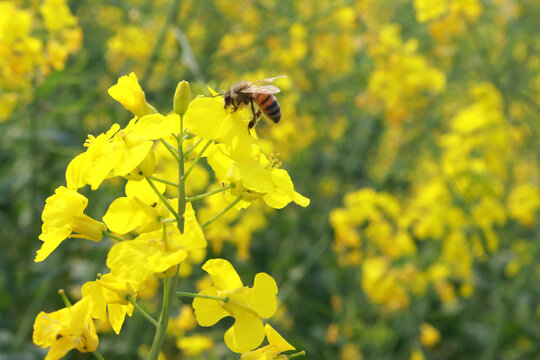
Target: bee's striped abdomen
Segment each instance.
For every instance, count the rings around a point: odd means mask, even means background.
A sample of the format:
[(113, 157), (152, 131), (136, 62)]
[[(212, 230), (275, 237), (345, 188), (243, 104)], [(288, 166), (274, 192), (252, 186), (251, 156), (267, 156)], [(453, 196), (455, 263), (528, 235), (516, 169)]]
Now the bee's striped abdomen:
[(254, 100), (264, 115), (277, 124), (280, 121), (281, 115), (280, 107), (278, 101), (274, 95), (270, 94), (259, 93), (254, 96)]

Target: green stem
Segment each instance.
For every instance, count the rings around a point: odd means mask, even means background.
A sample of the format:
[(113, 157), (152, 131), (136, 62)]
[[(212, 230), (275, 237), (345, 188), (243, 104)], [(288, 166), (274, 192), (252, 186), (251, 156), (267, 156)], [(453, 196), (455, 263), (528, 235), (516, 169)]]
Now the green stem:
[[(176, 292), (180, 264), (176, 269), (175, 273), (171, 279), (165, 278), (163, 287), (164, 287), (162, 310), (157, 328), (148, 358), (150, 360), (157, 360), (159, 356), (164, 340), (172, 307)], [(177, 155), (179, 168), (178, 197), (178, 213), (171, 207), (170, 209), (177, 219), (177, 226), (182, 234), (184, 231), (184, 221), (183, 217), (185, 210), (186, 203), (185, 190), (185, 182), (183, 178), (184, 172), (183, 138), (179, 136), (177, 139), (178, 143), (177, 149), (178, 153)], [(180, 117), (180, 132), (184, 130), (183, 121), (183, 114)], [(153, 186), (152, 180), (147, 177), (146, 179), (156, 191), (158, 189)], [(178, 0), (174, 3), (178, 6)], [(160, 194), (158, 190), (156, 193)]]
[(306, 353), (303, 349), (302, 351), (289, 355), (286, 356), (290, 359), (293, 359), (299, 357), (305, 356), (306, 354)]
[(104, 358), (97, 350), (93, 352), (93, 354), (96, 358), (100, 360), (104, 360)]
[(158, 327), (158, 322), (154, 319), (130, 296), (128, 296), (128, 300), (141, 314), (141, 315), (156, 327)]
[(186, 198), (187, 203), (188, 202), (191, 202), (199, 200), (218, 193), (223, 192), (227, 190), (235, 187), (235, 184), (233, 183), (230, 184), (225, 186), (219, 189), (218, 189), (202, 194), (191, 197)]
[(176, 161), (180, 161), (179, 160), (177, 153), (177, 149), (173, 148), (175, 147), (173, 146), (163, 139), (160, 139), (161, 142), (169, 152), (175, 159)]
[(177, 187), (178, 185), (177, 183), (170, 181), (162, 179), (152, 176), (150, 176), (150, 179), (154, 181), (158, 182), (171, 186)]
[(224, 302), (228, 302), (228, 297), (220, 297), (207, 295), (195, 293), (177, 291), (176, 294), (178, 296), (196, 298), (201, 298), (219, 301)]
[(197, 156), (193, 161), (190, 166), (182, 177), (181, 180), (184, 181), (196, 165), (199, 160), (202, 156), (207, 148), (210, 146), (213, 141), (214, 140), (208, 140), (207, 142), (201, 150), (197, 155)]
[(204, 229), (224, 214), (229, 210), (235, 206), (238, 202), (242, 200), (243, 196), (241, 195), (240, 194), (237, 198), (221, 211), (213, 217), (207, 221), (203, 224), (200, 226)]
[(183, 222), (183, 219), (178, 213), (169, 203), (165, 197), (161, 194), (155, 185), (150, 177), (145, 177), (145, 178), (151, 187), (158, 196), (159, 198), (162, 202), (173, 215), (176, 219), (179, 222)]
[(196, 143), (184, 152), (184, 156), (187, 157), (203, 140), (203, 138), (200, 138)]
[[(178, 142), (178, 156), (179, 160), (178, 189), (178, 212), (184, 214), (185, 210), (186, 203), (185, 184), (185, 178), (186, 178), (184, 166), (185, 156), (183, 152), (183, 138), (179, 137)], [(183, 217), (178, 223), (178, 228), (182, 234), (184, 231), (184, 222)], [(180, 117), (180, 132), (182, 132), (184, 128), (183, 121), (183, 114)]]
[(163, 300), (161, 313), (160, 318), (157, 329), (151, 349), (149, 355), (148, 360), (157, 360), (162, 346), (167, 325), (165, 320), (168, 320), (167, 310), (169, 309), (169, 293), (170, 289), (169, 282), (169, 278), (165, 277), (163, 285)]
[(59, 288), (58, 293), (63, 301), (66, 307), (71, 307), (72, 305), (68, 298), (67, 297), (64, 290)]
[(103, 236), (106, 236), (112, 239), (119, 241), (124, 241), (127, 239), (124, 239), (113, 234), (107, 231), (104, 231), (103, 234)]

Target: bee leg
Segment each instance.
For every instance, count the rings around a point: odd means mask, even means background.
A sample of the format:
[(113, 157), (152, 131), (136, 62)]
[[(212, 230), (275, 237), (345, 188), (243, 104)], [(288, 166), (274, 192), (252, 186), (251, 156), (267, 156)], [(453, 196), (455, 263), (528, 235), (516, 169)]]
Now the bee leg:
[(260, 110), (259, 110), (255, 113), (254, 114), (252, 120), (249, 122), (248, 127), (248, 132), (256, 125), (262, 114)]
[(256, 113), (254, 106), (253, 101), (254, 100), (250, 99), (250, 103), (253, 116), (251, 120), (248, 125), (248, 134), (250, 131), (256, 124), (261, 115), (261, 111), (259, 109)]

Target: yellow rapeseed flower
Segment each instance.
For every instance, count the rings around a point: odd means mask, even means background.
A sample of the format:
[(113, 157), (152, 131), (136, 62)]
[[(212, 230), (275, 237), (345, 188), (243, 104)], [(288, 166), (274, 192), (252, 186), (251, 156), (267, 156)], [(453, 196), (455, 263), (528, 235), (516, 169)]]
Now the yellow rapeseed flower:
[(45, 360), (56, 360), (61, 358), (69, 351), (74, 348), (81, 352), (92, 352), (96, 350), (99, 343), (94, 324), (91, 318), (92, 308), (92, 304), (89, 298), (84, 298), (72, 306), (50, 313), (40, 312), (36, 318), (34, 325), (33, 342), (37, 345), (43, 348), (51, 347), (50, 348)]
[(226, 259), (213, 259), (206, 262), (202, 268), (211, 276), (214, 286), (201, 291), (200, 294), (209, 296), (226, 297), (227, 301), (221, 301), (199, 298), (193, 299), (193, 305), (198, 324), (202, 326), (211, 326), (224, 317), (231, 316), (235, 318), (235, 323), (225, 334), (225, 343), (232, 351), (240, 353), (249, 351), (260, 345), (264, 338), (265, 334), (261, 318), (269, 318), (276, 312), (277, 306), (276, 295), (278, 290), (274, 279), (265, 273), (258, 273), (255, 277), (253, 288), (245, 287), (233, 267)]
[(139, 235), (135, 240), (125, 241), (115, 244), (111, 249), (107, 258), (107, 265), (115, 275), (122, 279), (142, 283), (155, 274), (165, 274), (169, 268), (175, 267), (186, 258), (192, 252), (206, 248), (207, 243), (202, 230), (196, 218), (191, 204), (187, 204), (184, 216), (184, 231), (183, 235), (173, 223), (166, 227), (166, 237), (160, 230)]
[(156, 112), (154, 108), (146, 102), (145, 94), (138, 82), (136, 74), (132, 72), (127, 77), (126, 75), (119, 78), (117, 84), (109, 88), (108, 92), (110, 96), (122, 104), (125, 109), (133, 113), (135, 116), (140, 117)]
[(56, 189), (55, 194), (47, 198), (45, 207), (42, 214), (43, 226), (39, 238), (43, 243), (35, 258), (35, 262), (40, 262), (46, 259), (60, 244), (65, 238), (80, 238), (95, 241), (100, 241), (102, 237), (102, 233), (107, 230), (106, 225), (94, 219), (83, 213), (88, 203), (88, 199), (82, 195), (63, 186)]
[[(154, 231), (161, 229), (161, 220), (174, 217), (145, 180), (140, 181), (128, 181), (125, 188), (126, 197), (119, 197), (112, 202), (103, 218), (103, 220), (109, 229), (120, 234), (125, 234), (131, 231), (135, 230), (139, 233), (144, 233)], [(165, 189), (165, 184), (159, 183), (155, 185), (159, 192), (163, 193)], [(169, 203), (175, 208), (177, 205), (177, 199), (172, 199)]]
[(92, 317), (104, 321), (108, 320), (116, 334), (119, 334), (125, 318), (126, 314), (131, 316), (134, 308), (132, 304), (127, 301), (127, 296), (132, 296), (135, 300), (138, 287), (138, 284), (127, 282), (123, 279), (113, 274), (107, 274), (95, 281), (87, 282), (81, 288), (83, 299), (89, 299), (92, 303)]
[(241, 354), (241, 360), (267, 360), (278, 359), (280, 354), (285, 351), (294, 350), (296, 349), (289, 343), (274, 329), (267, 323), (264, 328), (266, 336), (268, 340), (269, 344), (265, 346), (255, 350)]
[(167, 137), (172, 133), (177, 123), (178, 115), (172, 114), (166, 117), (160, 114), (152, 114), (132, 119), (125, 129), (121, 130), (119, 125), (115, 124), (106, 132), (96, 137), (89, 135), (85, 144), (87, 151), (74, 158), (70, 163), (66, 171), (66, 179), (68, 188), (77, 189), (89, 184), (93, 190), (97, 189), (105, 179), (117, 176), (123, 176), (132, 179), (140, 179), (144, 176), (149, 176), (153, 174), (155, 161), (151, 152), (154, 140)]
[(245, 201), (252, 201), (256, 199), (263, 199), (268, 206), (278, 209), (282, 208), (292, 201), (304, 207), (309, 206), (310, 200), (295, 191), (292, 181), (287, 171), (283, 169), (279, 169), (280, 162), (275, 159), (268, 159), (264, 154), (260, 153), (260, 149), (256, 147), (252, 147), (252, 156), (248, 157), (243, 156), (238, 158), (232, 154), (228, 154), (225, 145), (219, 144), (208, 150), (207, 157), (209, 163), (223, 185), (233, 183), (236, 185), (230, 192), (235, 195), (243, 195)]

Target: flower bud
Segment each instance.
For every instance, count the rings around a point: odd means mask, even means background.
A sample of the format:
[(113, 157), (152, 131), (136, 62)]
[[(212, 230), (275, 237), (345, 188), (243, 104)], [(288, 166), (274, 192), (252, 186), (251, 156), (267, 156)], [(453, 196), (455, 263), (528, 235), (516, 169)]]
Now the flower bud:
[(178, 85), (175, 92), (173, 108), (175, 113), (180, 115), (184, 115), (187, 109), (190, 99), (190, 87), (188, 82), (183, 80)]
[(117, 101), (121, 103), (123, 107), (138, 117), (157, 112), (155, 108), (146, 102), (145, 94), (139, 84), (135, 73), (130, 73), (129, 76), (123, 76), (119, 78), (117, 84), (113, 85), (108, 91), (109, 95)]

